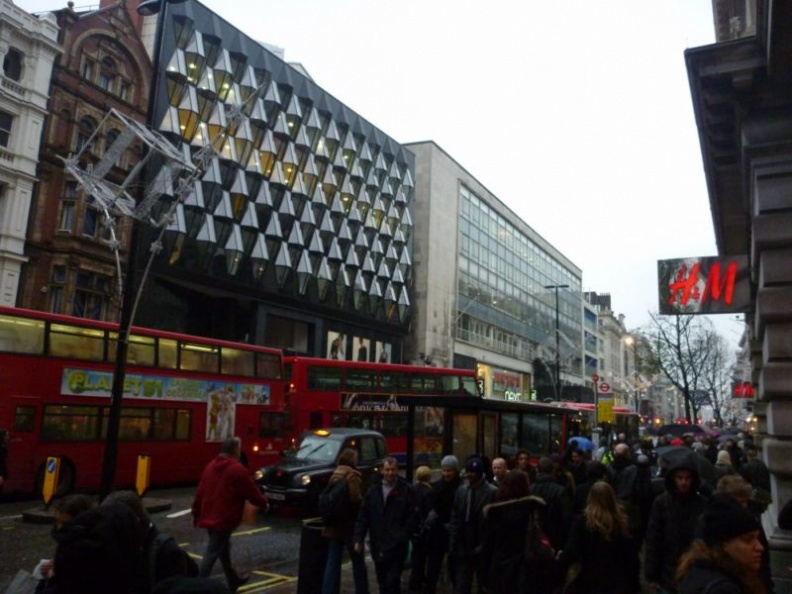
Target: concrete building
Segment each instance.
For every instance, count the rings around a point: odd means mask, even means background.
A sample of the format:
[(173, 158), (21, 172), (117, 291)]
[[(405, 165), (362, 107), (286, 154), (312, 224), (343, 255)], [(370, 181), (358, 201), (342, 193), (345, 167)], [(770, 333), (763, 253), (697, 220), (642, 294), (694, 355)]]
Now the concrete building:
[(687, 50), (685, 55), (719, 255), (749, 255), (753, 299), (747, 316), (751, 329), (752, 379), (756, 396), (754, 412), (759, 418), (761, 454), (771, 471), (773, 503), (763, 517), (770, 541), (778, 592), (790, 592), (792, 533), (779, 529), (775, 521), (781, 508), (792, 498), (792, 354), (789, 347), (792, 342), (792, 46), (792, 3), (769, 0), (755, 0), (740, 2), (713, 1), (717, 43)]
[[(414, 210), (414, 312), (412, 332), (405, 349), (407, 359), (417, 363), (478, 369), (487, 397), (516, 400), (579, 398), (583, 387), (583, 308), (581, 294), (581, 270), (506, 206), (462, 166), (432, 141), (404, 145), (415, 154), (416, 180)], [(556, 362), (563, 389), (556, 392)]]
[[(118, 321), (120, 301), (116, 289), (118, 285), (116, 259), (109, 245), (111, 237), (104, 212), (65, 169), (63, 158), (83, 151), (84, 166), (98, 162), (121, 132), (118, 128), (102, 129), (100, 125), (109, 109), (114, 109), (145, 124), (151, 76), (151, 64), (137, 32), (137, 21), (124, 2), (105, 2), (99, 8), (76, 12), (72, 6), (50, 13), (60, 28), (58, 38), (64, 53), (53, 69), (50, 85), (49, 113), (42, 138), (37, 186), (31, 211), (25, 252), (28, 258), (18, 304), (24, 307), (108, 321)], [(139, 142), (122, 153), (107, 177), (119, 185), (142, 157), (143, 147)], [(116, 216), (116, 236), (121, 246), (120, 257), (124, 266), (128, 256), (131, 227), (130, 219)]]
[(53, 63), (61, 51), (57, 41), (58, 26), (51, 14), (38, 18), (27, 13), (9, 0), (0, 0), (0, 58), (2, 62), (2, 74), (0, 78), (0, 305), (16, 306), (22, 269), (26, 262), (25, 247), (28, 220), (36, 179), (36, 168), (39, 157), (39, 146), (47, 112), (47, 100)]

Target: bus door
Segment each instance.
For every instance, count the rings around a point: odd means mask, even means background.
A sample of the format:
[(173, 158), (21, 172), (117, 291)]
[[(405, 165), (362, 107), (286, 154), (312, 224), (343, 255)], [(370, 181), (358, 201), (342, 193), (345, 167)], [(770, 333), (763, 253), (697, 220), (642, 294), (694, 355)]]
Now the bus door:
[(481, 422), (480, 433), (482, 437), (483, 448), (481, 453), (491, 460), (501, 455), (499, 451), (499, 437), (497, 431), (498, 424), (497, 421), (497, 414), (493, 412), (481, 412)]
[[(39, 438), (36, 427), (41, 425), (41, 409), (39, 405), (40, 399), (31, 397), (19, 396), (11, 396), (8, 406), (8, 417), (12, 421), (6, 426), (0, 426), (8, 430), (11, 437), (9, 446), (9, 482), (15, 484), (14, 489), (9, 485), (5, 486), (8, 492), (18, 488), (28, 488), (33, 484), (38, 468), (44, 460), (43, 454), (39, 454)], [(56, 453), (54, 449), (46, 454), (52, 455)]]
[(460, 411), (450, 410), (452, 434), (452, 452), (462, 464), (471, 455), (477, 453), (478, 435), (478, 415), (474, 412)]

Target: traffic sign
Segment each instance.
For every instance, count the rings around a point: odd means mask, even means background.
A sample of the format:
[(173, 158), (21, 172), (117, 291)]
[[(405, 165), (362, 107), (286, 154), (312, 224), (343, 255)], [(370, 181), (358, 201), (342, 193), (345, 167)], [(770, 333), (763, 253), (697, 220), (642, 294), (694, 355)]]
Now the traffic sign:
[(600, 379), (598, 374), (594, 374), (592, 377), (592, 381), (595, 383), (599, 382), (599, 378)]
[(599, 388), (598, 391), (603, 394), (609, 394), (611, 390), (611, 386), (607, 382), (603, 382), (599, 384)]

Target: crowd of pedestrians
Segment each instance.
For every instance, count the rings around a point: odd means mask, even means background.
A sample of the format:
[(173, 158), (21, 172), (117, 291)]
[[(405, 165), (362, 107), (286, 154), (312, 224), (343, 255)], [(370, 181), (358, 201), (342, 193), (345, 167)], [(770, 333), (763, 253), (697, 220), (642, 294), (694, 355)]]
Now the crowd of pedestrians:
[[(367, 536), (381, 594), (400, 593), (404, 568), (411, 565), (407, 590), (434, 594), (442, 580), (456, 594), (638, 594), (643, 587), (656, 594), (773, 594), (774, 588), (770, 574), (767, 541), (758, 518), (763, 508), (756, 493), (769, 490), (769, 475), (750, 442), (741, 447), (734, 439), (719, 445), (711, 440), (662, 437), (660, 444), (686, 447), (667, 464), (657, 459), (653, 440), (630, 444), (617, 435), (610, 447), (595, 452), (580, 450), (574, 442), (564, 454), (532, 460), (529, 452), (521, 450), (512, 457), (497, 457), (490, 461), (475, 455), (461, 463), (452, 455), (443, 456), (439, 476), (430, 483), (431, 469), (420, 466), (412, 486), (399, 477), (395, 460), (388, 460), (379, 476), (365, 492), (352, 531), (353, 562), (361, 563)], [(340, 555), (330, 554), (327, 570), (337, 577)], [(368, 582), (359, 579), (355, 570), (356, 594), (368, 594)], [(699, 458), (704, 458), (714, 471), (701, 476)], [(338, 585), (327, 581), (322, 593), (332, 594)], [(659, 462), (662, 476), (653, 473)], [(339, 466), (338, 475), (351, 471)]]

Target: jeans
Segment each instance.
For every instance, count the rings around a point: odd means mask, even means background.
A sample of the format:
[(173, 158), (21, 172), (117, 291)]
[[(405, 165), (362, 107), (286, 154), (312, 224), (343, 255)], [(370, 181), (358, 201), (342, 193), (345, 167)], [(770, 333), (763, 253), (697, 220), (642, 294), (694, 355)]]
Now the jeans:
[(230, 553), (230, 539), (232, 531), (221, 531), (207, 530), (209, 541), (200, 568), (199, 577), (209, 577), (216, 560), (219, 558), (230, 589), (234, 592), (238, 586), (239, 576), (231, 564)]
[(340, 577), (344, 548), (347, 549), (351, 561), (356, 594), (369, 594), (368, 576), (363, 553), (355, 552), (352, 540), (346, 541), (340, 538), (330, 538), (328, 544), (328, 553), (322, 581), (322, 594), (337, 594)]
[(401, 576), (403, 569), (406, 551), (400, 551), (400, 553), (393, 554), (386, 556), (379, 556), (374, 559), (375, 568), (380, 594), (400, 594), (401, 588)]

